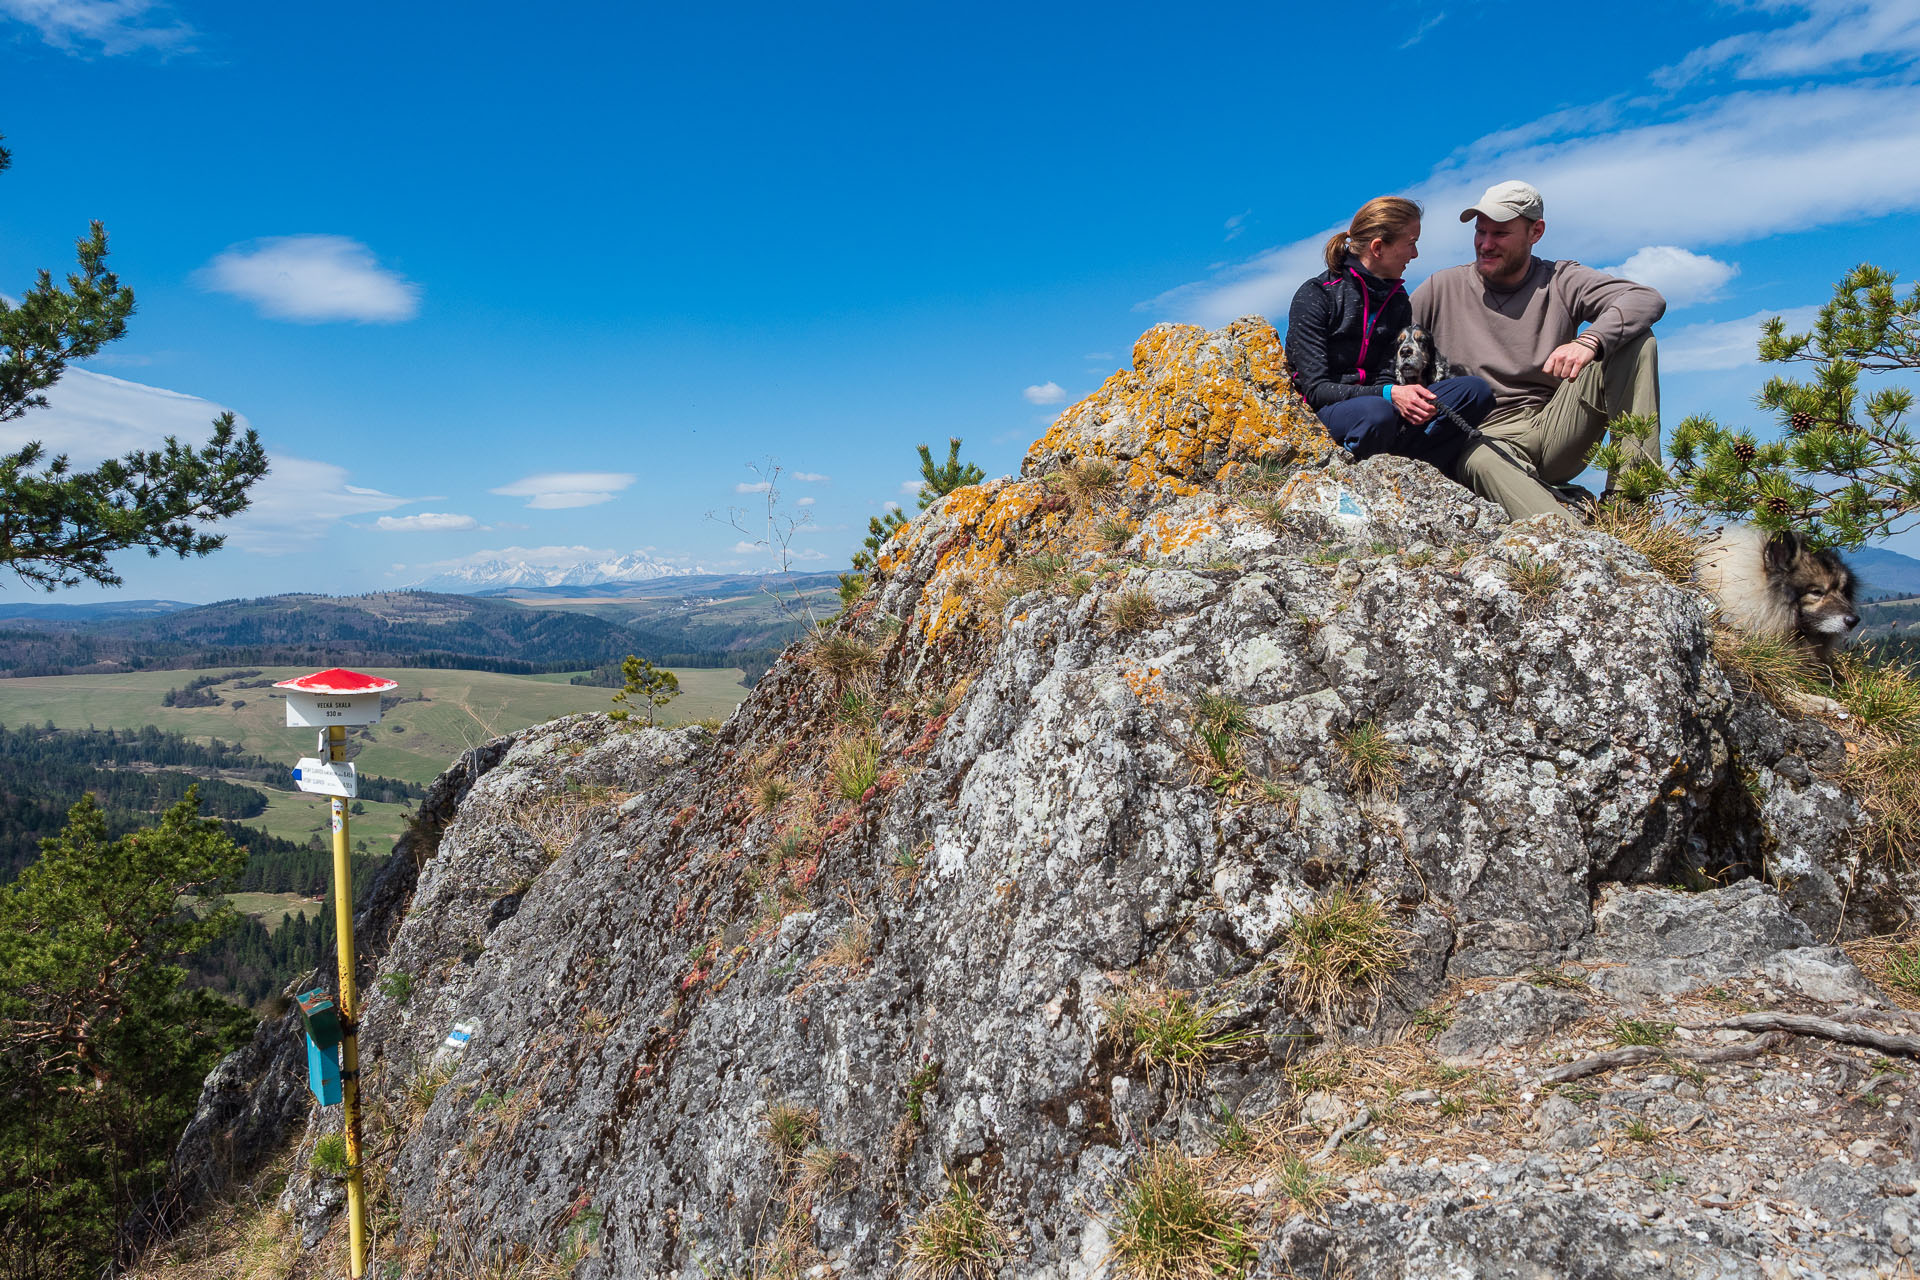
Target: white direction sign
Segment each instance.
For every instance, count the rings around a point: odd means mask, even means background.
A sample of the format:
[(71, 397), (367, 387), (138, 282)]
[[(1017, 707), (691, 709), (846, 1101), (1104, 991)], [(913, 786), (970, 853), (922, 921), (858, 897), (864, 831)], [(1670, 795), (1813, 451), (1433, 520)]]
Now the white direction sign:
[(348, 694), (316, 693), (289, 689), (286, 695), (286, 722), (289, 727), (309, 727), (335, 725), (372, 725), (381, 720), (381, 697), (380, 693)]
[(304, 792), (349, 798), (357, 796), (357, 772), (354, 764), (329, 762), (310, 757), (300, 759), (293, 771), (293, 777), (298, 788)]

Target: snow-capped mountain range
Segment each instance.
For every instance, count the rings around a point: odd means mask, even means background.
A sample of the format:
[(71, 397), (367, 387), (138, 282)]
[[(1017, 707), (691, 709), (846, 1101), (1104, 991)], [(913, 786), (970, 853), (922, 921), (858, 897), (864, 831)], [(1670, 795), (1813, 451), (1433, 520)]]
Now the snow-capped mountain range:
[(697, 574), (707, 570), (670, 565), (638, 551), (625, 555), (560, 563), (543, 556), (538, 559), (518, 557), (509, 551), (451, 566), (432, 576), (408, 585), (414, 589), (461, 594), (511, 587), (583, 586), (609, 582), (637, 581)]

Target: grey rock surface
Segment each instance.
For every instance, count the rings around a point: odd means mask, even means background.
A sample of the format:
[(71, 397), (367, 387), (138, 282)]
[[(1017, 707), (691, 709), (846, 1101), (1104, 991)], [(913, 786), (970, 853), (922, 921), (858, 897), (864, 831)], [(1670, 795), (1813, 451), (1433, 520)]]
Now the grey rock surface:
[[(1259, 1170), (1243, 1171), (1245, 1212), (1266, 1230), (1253, 1275), (1641, 1276), (1659, 1259), (1699, 1259), (1685, 1275), (1772, 1276), (1761, 1227), (1640, 1213), (1646, 1181), (1571, 1183), (1646, 1097), (1532, 1120), (1541, 1055), (1590, 1052), (1603, 1019), (1659, 1011), (1708, 981), (1769, 981), (1806, 1001), (1869, 996), (1823, 943), (1850, 918), (1900, 910), (1898, 885), (1861, 882), (1856, 804), (1806, 763), (1836, 742), (1737, 692), (1713, 661), (1702, 601), (1606, 535), (1555, 523), (1516, 524), (1421, 463), (1343, 460), (1290, 391), (1271, 327), (1249, 320), (1214, 333), (1165, 325), (1143, 337), (1132, 369), (1063, 416), (1016, 477), (956, 491), (891, 540), (863, 600), (823, 640), (787, 653), (721, 730), (642, 730), (577, 716), (520, 735), (468, 789), (379, 964), (412, 980), (406, 1003), (374, 995), (363, 1028), (378, 1160), (400, 1232), (380, 1246), (401, 1274), (443, 1274), (476, 1258), (564, 1260), (576, 1277), (899, 1273), (916, 1224), (956, 1177), (975, 1187), (1009, 1239), (1002, 1275), (1090, 1278), (1108, 1265), (1115, 1197), (1154, 1147), (1230, 1156), (1222, 1115), (1296, 1122), (1306, 1064), (1342, 1054), (1469, 1061), (1481, 1092), (1465, 1098), (1441, 1068), (1394, 1103), (1424, 1136), (1385, 1166), (1341, 1165), (1327, 1204), (1302, 1212)], [(1338, 892), (1380, 906), (1393, 933), (1397, 972), (1329, 1004), (1307, 999), (1291, 928)], [(1122, 1029), (1127, 1002), (1189, 1000), (1222, 1046), (1202, 1070), (1154, 1067)], [(1305, 1154), (1384, 1096), (1330, 1068)], [(1892, 1258), (1892, 1226), (1833, 1231), (1835, 1266)], [(335, 1193), (303, 1175), (285, 1202), (321, 1230)], [(1658, 888), (1694, 872), (1734, 881), (1706, 895)], [(1775, 861), (1795, 869), (1786, 897), (1752, 879)], [(1573, 964), (1579, 989), (1515, 980)], [(1454, 1019), (1434, 1046), (1417, 1033), (1438, 1004)], [(1372, 1111), (1365, 1151), (1403, 1138)], [(1706, 1122), (1653, 1109), (1658, 1128)]]

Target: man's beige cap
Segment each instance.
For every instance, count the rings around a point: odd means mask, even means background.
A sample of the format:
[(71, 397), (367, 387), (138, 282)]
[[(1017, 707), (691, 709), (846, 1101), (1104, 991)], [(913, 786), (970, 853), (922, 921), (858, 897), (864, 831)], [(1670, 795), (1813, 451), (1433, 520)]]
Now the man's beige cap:
[(1464, 223), (1474, 220), (1476, 216), (1483, 215), (1495, 222), (1506, 222), (1520, 216), (1536, 221), (1543, 218), (1544, 204), (1540, 193), (1531, 185), (1518, 181), (1505, 181), (1489, 187), (1478, 202), (1461, 213), (1460, 221)]

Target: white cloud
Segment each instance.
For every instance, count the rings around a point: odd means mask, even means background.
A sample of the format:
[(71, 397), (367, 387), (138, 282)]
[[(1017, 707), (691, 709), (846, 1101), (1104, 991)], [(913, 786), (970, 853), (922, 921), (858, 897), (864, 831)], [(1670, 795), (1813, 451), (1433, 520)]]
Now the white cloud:
[(811, 496), (804, 496), (796, 500), (795, 505), (798, 507), (809, 507), (816, 504), (817, 499)]
[(1112, 352), (1089, 352), (1084, 355), (1083, 359), (1095, 362), (1110, 362), (1117, 358)]
[[(0, 425), (0, 448), (10, 452), (31, 439), (43, 442), (51, 454), (68, 453), (75, 466), (87, 466), (132, 450), (156, 447), (169, 434), (194, 443), (204, 442), (223, 406), (195, 396), (70, 367), (57, 384), (45, 392), (49, 406)], [(243, 429), (247, 424), (244, 418), (236, 418)]]
[(1251, 212), (1250, 209), (1228, 218), (1224, 224), (1225, 235), (1223, 240), (1230, 241), (1242, 234), (1245, 229), (1245, 223)]
[(343, 236), (309, 234), (266, 238), (228, 248), (194, 275), (201, 288), (246, 299), (268, 317), (310, 324), (343, 321), (386, 324), (410, 320), (418, 313), (420, 287), (378, 264), (370, 248)]
[[(1548, 211), (1543, 255), (1613, 262), (1645, 245), (1723, 245), (1920, 207), (1920, 84), (1860, 83), (1740, 92), (1680, 111), (1672, 118), (1618, 128), (1616, 132), (1566, 136), (1570, 114), (1476, 144), (1444, 162), (1408, 192), (1428, 209), (1418, 267), (1427, 270), (1469, 259), (1471, 232), (1454, 218), (1493, 181), (1522, 176), (1543, 191)], [(1146, 306), (1211, 325), (1255, 312), (1282, 320), (1294, 289), (1321, 269), (1320, 248), (1335, 228), (1330, 226), (1163, 294)]]
[(1022, 394), (1028, 402), (1037, 405), (1048, 405), (1062, 403), (1066, 398), (1066, 391), (1056, 383), (1049, 381), (1045, 383), (1026, 387)]
[(1659, 336), (1659, 362), (1663, 373), (1681, 373), (1726, 370), (1757, 364), (1757, 345), (1763, 323), (1777, 315), (1784, 317), (1788, 332), (1805, 332), (1810, 330), (1820, 310), (1817, 305), (1781, 310), (1764, 310), (1736, 320), (1688, 325)]
[(1725, 285), (1740, 272), (1738, 265), (1668, 245), (1642, 247), (1620, 264), (1599, 268), (1608, 274), (1653, 287), (1665, 297), (1671, 309), (1716, 299)]
[(735, 492), (739, 494), (745, 494), (768, 493), (772, 487), (770, 482), (762, 481), (760, 482), (743, 482), (735, 484)]
[(924, 481), (917, 479), (900, 482), (899, 493), (906, 496), (918, 496), (924, 487)]
[(1446, 11), (1441, 11), (1431, 15), (1418, 26), (1413, 33), (1398, 46), (1401, 51), (1412, 47), (1421, 41), (1447, 17)]
[(374, 528), (386, 532), (428, 532), (470, 530), (478, 528), (480, 524), (474, 516), (462, 514), (421, 512), (417, 514), (400, 517), (383, 516), (374, 522)]
[(827, 554), (812, 548), (791, 549), (788, 555), (789, 559), (795, 562), (808, 562), (823, 561), (830, 558)]
[(888, 500), (882, 504), (883, 510), (890, 511), (898, 511), (902, 510), (901, 504), (896, 501)]
[(325, 537), (336, 520), (385, 511), (417, 500), (349, 483), (347, 469), (336, 464), (273, 453), (270, 457), (270, 473), (250, 490), (250, 509), (223, 525), (231, 547), (256, 553), (277, 554), (306, 549)]
[(1900, 64), (1920, 55), (1920, 9), (1909, 0), (1807, 0), (1787, 5), (1775, 0), (1755, 6), (1770, 15), (1784, 8), (1804, 14), (1801, 20), (1786, 26), (1734, 35), (1692, 52), (1678, 64), (1655, 73), (1656, 81), (1671, 88), (1713, 71), (1726, 69), (1739, 79), (1777, 79)]
[(830, 481), (830, 477), (824, 474), (808, 472), (793, 472), (793, 478), (798, 481), (809, 483), (826, 483)]
[(489, 491), (497, 495), (528, 498), (526, 506), (531, 509), (567, 509), (600, 504), (613, 500), (617, 493), (634, 484), (636, 476), (629, 473), (583, 472), (579, 473), (546, 473), (529, 476)]
[(762, 544), (742, 540), (736, 542), (731, 549), (734, 554), (755, 554), (767, 551), (768, 547)]
[[(29, 440), (40, 440), (52, 454), (66, 453), (76, 468), (85, 468), (135, 449), (158, 448), (167, 435), (194, 446), (204, 443), (222, 406), (196, 396), (71, 368), (47, 393), (49, 405), (0, 426), (0, 448), (10, 452)], [(348, 470), (338, 465), (286, 455), (269, 447), (269, 473), (251, 488), (249, 510), (212, 528), (227, 534), (230, 547), (256, 552), (277, 553), (304, 547), (326, 536), (337, 519), (388, 511), (417, 500), (350, 483)], [(248, 421), (236, 414), (236, 424), (245, 430)]]
[(194, 30), (174, 16), (168, 6), (148, 0), (0, 0), (0, 14), (33, 27), (48, 45), (78, 55), (97, 45), (100, 52), (110, 56), (147, 50), (170, 53), (191, 51)]

